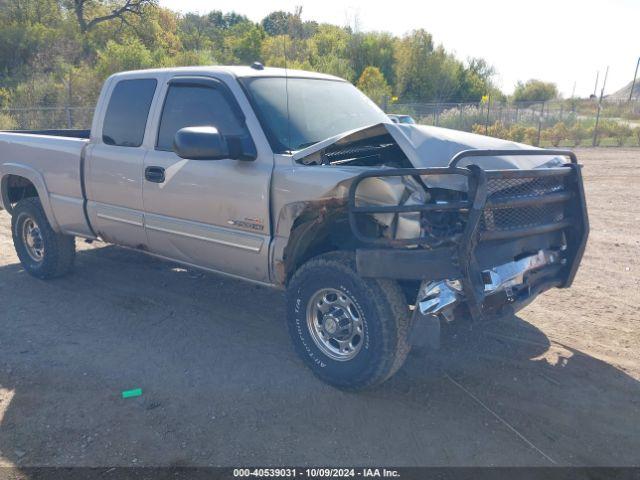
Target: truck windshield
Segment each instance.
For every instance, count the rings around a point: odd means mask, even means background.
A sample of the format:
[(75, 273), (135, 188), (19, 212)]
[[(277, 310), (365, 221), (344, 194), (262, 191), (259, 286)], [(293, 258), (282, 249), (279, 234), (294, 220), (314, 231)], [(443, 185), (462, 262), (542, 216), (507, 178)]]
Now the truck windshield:
[(281, 153), (298, 150), (343, 132), (383, 122), (389, 122), (388, 117), (367, 97), (349, 82), (320, 79), (273, 77), (246, 78), (241, 80), (249, 93), (263, 128), (266, 132), (274, 152)]

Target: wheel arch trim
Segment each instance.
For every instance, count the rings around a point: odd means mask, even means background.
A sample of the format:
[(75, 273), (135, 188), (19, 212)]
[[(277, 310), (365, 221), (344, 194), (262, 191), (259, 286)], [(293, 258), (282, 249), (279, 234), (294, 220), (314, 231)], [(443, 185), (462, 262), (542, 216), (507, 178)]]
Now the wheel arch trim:
[(11, 175), (22, 177), (31, 182), (34, 186), (37, 192), (44, 211), (51, 226), (54, 231), (59, 232), (59, 226), (54, 214), (45, 180), (41, 173), (27, 165), (16, 163), (8, 162), (0, 165), (0, 185), (1, 193), (0, 198), (2, 202), (1, 206), (11, 214), (12, 210), (9, 198), (8, 186), (7, 183)]

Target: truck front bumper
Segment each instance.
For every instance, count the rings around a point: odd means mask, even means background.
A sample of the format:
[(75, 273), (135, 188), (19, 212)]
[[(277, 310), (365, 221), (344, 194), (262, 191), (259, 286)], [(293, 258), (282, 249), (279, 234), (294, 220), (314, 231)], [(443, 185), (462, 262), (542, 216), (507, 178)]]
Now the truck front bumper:
[[(457, 155), (447, 168), (382, 170), (362, 173), (351, 186), (349, 201), (350, 223), (355, 236), (372, 247), (356, 250), (357, 269), (362, 276), (403, 280), (421, 280), (421, 285), (415, 303), (415, 315), (451, 319), (459, 306), (464, 306), (473, 319), (499, 315), (519, 310), (544, 291), (554, 287), (566, 288), (571, 285), (584, 252), (589, 228), (580, 166), (572, 152), (539, 150), (497, 151), (472, 150)], [(431, 175), (464, 175), (468, 180), (467, 200), (448, 204), (437, 203), (411, 206), (369, 207), (356, 206), (356, 188), (364, 177), (406, 176), (423, 177)], [(428, 211), (458, 211), (466, 217), (464, 231), (445, 245), (433, 249), (424, 238), (393, 240), (365, 236), (359, 229), (358, 214)], [(545, 155), (562, 154), (571, 158), (571, 162), (562, 167), (531, 170), (483, 170), (475, 165), (459, 169), (455, 163), (465, 156), (508, 155)]]

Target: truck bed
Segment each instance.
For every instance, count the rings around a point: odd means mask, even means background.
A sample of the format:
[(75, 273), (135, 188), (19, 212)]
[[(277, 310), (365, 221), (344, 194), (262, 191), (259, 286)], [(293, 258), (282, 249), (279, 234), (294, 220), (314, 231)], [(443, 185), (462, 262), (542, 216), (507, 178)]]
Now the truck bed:
[(40, 130), (38, 131), (24, 131), (0, 132), (0, 178), (4, 179), (11, 175), (27, 178), (38, 190), (43, 206), (55, 228), (64, 233), (90, 237), (92, 234), (84, 214), (84, 199), (82, 189), (82, 153), (89, 140), (89, 134), (83, 130)]
[(0, 131), (0, 133), (30, 134), (34, 135), (38, 135), (53, 136), (86, 139), (90, 138), (90, 129), (42, 129), (40, 130), (16, 130)]

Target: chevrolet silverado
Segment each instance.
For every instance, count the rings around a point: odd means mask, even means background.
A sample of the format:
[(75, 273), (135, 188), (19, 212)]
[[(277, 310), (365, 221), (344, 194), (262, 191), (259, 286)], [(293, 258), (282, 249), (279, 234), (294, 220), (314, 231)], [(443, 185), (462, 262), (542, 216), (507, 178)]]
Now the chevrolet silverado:
[(61, 276), (73, 269), (76, 238), (105, 241), (193, 267), (286, 290), (288, 330), (298, 355), (319, 378), (339, 388), (357, 390), (377, 385), (393, 375), (402, 365), (412, 345), (437, 345), (442, 323), (482, 320), (515, 313), (546, 289), (571, 285), (586, 245), (588, 223), (580, 167), (573, 152), (546, 150), (478, 135), (434, 127), (392, 122), (376, 105), (350, 83), (328, 75), (253, 65), (249, 67), (196, 67), (123, 72), (106, 80), (96, 107), (91, 129), (0, 132), (0, 205), (12, 215), (12, 234), (17, 254), (26, 271), (41, 280)]

